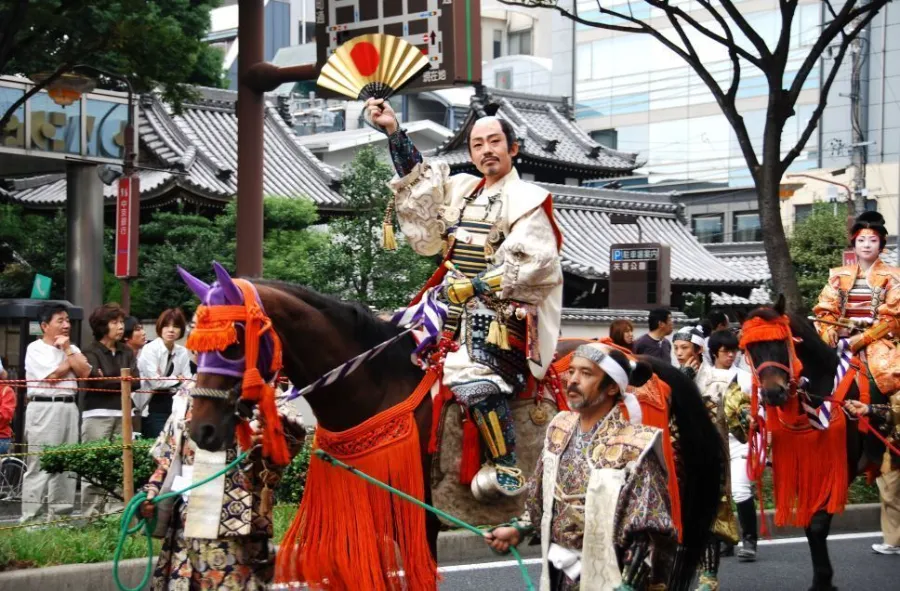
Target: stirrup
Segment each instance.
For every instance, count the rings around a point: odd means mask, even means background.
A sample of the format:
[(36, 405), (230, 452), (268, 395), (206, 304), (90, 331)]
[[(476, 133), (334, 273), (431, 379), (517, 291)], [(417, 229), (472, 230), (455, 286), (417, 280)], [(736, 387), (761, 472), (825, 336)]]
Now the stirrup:
[(513, 467), (485, 464), (476, 474), (471, 483), (471, 491), (476, 500), (484, 502), (504, 497), (516, 497), (526, 492), (526, 480), (521, 469)]

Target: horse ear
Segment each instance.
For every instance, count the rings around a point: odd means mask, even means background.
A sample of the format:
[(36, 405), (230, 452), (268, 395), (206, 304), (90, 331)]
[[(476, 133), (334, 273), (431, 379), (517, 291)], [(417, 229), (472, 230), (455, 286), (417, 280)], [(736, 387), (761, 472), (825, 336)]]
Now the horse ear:
[(190, 290), (204, 303), (206, 296), (209, 292), (210, 286), (201, 280), (193, 276), (179, 265), (177, 267), (177, 271)]
[(776, 300), (774, 307), (775, 311), (781, 315), (785, 315), (786, 306), (786, 302), (785, 297), (783, 293), (781, 293)]
[(653, 368), (647, 363), (643, 361), (634, 361), (632, 364), (632, 372), (629, 380), (629, 384), (636, 387), (641, 387), (652, 378), (653, 372)]
[(243, 302), (243, 296), (241, 290), (233, 281), (227, 270), (217, 262), (212, 262), (219, 286), (223, 289), (226, 302), (237, 305)]

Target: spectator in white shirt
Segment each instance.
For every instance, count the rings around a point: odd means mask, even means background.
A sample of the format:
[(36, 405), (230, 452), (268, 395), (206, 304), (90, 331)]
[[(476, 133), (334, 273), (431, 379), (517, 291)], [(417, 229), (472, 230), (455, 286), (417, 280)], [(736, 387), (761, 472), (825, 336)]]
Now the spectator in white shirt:
[[(144, 347), (139, 360), (139, 369), (143, 380), (142, 390), (152, 390), (154, 394), (141, 394), (135, 396), (135, 402), (142, 413), (142, 434), (144, 438), (156, 439), (164, 427), (172, 408), (172, 397), (183, 381), (192, 377), (190, 366), (190, 355), (184, 346), (176, 344), (185, 332), (186, 322), (184, 315), (179, 308), (165, 310), (159, 317), (156, 324), (156, 330), (159, 337)], [(177, 380), (164, 378), (178, 378)]]
[[(39, 319), (43, 337), (28, 345), (25, 360), (26, 380), (63, 380), (28, 384), (25, 420), (25, 439), (31, 451), (39, 451), (42, 447), (79, 442), (78, 422), (79, 418), (76, 402), (76, 378), (88, 377), (92, 368), (76, 345), (70, 343), (70, 322), (67, 308), (61, 304), (52, 304), (41, 310)], [(46, 510), (49, 521), (58, 515), (71, 513), (74, 507), (75, 481), (73, 475), (65, 473), (51, 475), (41, 470), (39, 455), (26, 456), (27, 470), (23, 479), (22, 498), (22, 522), (37, 518), (45, 508), (44, 503), (46, 497)]]

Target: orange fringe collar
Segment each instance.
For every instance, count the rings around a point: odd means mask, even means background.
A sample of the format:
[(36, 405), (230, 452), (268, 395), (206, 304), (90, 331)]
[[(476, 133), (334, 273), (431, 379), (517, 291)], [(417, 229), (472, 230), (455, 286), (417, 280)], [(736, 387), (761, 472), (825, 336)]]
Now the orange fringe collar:
[[(424, 510), (340, 468), (335, 467), (313, 455), (310, 461), (306, 486), (300, 508), (283, 540), (277, 558), (276, 583), (306, 582), (310, 587), (338, 591), (362, 589), (369, 591), (383, 591), (405, 588), (419, 590), (436, 589), (437, 567), (427, 542)], [(420, 440), (413, 413), (430, 391), (439, 375), (430, 370), (407, 400), (346, 431), (332, 432), (318, 426), (314, 446), (367, 474), (421, 500), (425, 499)], [(399, 577), (401, 569), (405, 574), (405, 587)]]
[[(257, 365), (260, 349), (261, 336), (269, 332), (273, 341), (273, 357), (269, 369), (274, 376), (282, 369), (282, 345), (277, 333), (273, 330), (272, 323), (260, 304), (255, 287), (249, 281), (234, 278), (234, 283), (241, 289), (244, 299), (244, 305), (233, 305), (199, 306), (197, 310), (197, 325), (188, 338), (186, 345), (187, 349), (199, 352), (222, 351), (239, 341), (234, 323), (244, 322), (245, 369), (242, 382), (241, 399), (255, 402), (260, 412), (263, 431), (263, 455), (279, 466), (287, 466), (291, 460), (280, 417), (277, 412), (274, 388), (263, 380)], [(241, 421), (237, 427), (236, 434), (240, 447), (245, 450), (252, 447), (252, 434), (248, 421)]]

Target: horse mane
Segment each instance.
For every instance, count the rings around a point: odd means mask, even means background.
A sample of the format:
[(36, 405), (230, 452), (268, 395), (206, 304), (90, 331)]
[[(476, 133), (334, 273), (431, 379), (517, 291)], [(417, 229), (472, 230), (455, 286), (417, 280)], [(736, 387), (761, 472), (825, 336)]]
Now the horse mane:
[(655, 374), (671, 388), (670, 411), (677, 430), (677, 445), (684, 472), (681, 476), (681, 493), (684, 554), (680, 574), (692, 579), (708, 540), (710, 528), (716, 515), (720, 493), (720, 484), (727, 459), (721, 437), (710, 418), (695, 381), (669, 363), (650, 356), (640, 355), (638, 359), (649, 364)]
[[(358, 302), (348, 302), (318, 292), (305, 286), (274, 280), (256, 280), (258, 285), (272, 288), (298, 299), (319, 311), (344, 332), (349, 337), (353, 339), (366, 351), (400, 334), (402, 328), (380, 319), (366, 306)], [(369, 371), (376, 380), (402, 378), (408, 374), (410, 378), (419, 377), (421, 372), (411, 361), (410, 357), (415, 347), (415, 342), (412, 335), (408, 335), (379, 354), (377, 362), (368, 364)]]

